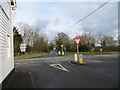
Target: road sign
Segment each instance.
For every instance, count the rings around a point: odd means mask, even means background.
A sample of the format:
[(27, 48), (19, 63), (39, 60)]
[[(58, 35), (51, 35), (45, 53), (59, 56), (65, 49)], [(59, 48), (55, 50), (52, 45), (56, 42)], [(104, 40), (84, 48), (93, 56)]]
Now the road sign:
[(78, 46), (80, 43), (80, 38), (74, 38), (74, 40)]
[(78, 60), (77, 58), (78, 62), (79, 62), (79, 50), (80, 38), (74, 38), (73, 40), (76, 42), (77, 46), (77, 56)]
[(65, 45), (60, 45), (62, 47)]
[(26, 43), (22, 43), (21, 45), (20, 43), (20, 48), (21, 52), (25, 52), (26, 50)]

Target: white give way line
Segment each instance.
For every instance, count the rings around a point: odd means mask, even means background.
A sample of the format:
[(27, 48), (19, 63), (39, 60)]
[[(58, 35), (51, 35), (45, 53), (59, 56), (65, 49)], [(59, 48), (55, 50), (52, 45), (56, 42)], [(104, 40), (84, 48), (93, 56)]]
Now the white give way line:
[(49, 65), (53, 67), (64, 71), (69, 72), (67, 69), (60, 64), (51, 64)]

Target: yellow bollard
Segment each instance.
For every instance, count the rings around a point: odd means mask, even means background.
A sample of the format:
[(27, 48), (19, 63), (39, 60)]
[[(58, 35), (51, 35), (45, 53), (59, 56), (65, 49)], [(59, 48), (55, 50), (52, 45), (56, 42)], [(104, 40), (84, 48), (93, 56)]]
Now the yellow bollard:
[(79, 62), (82, 63), (83, 63), (83, 55), (81, 53), (79, 57)]
[(64, 55), (64, 51), (62, 51), (62, 55)]

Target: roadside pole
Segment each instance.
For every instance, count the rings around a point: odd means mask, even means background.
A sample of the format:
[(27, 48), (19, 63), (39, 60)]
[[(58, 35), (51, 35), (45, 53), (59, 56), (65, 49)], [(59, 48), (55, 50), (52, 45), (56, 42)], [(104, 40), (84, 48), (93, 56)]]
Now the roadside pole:
[(79, 62), (79, 45), (77, 45), (77, 62)]
[(85, 65), (85, 63), (83, 61), (83, 55), (81, 53), (79, 56), (79, 46), (81, 38), (75, 38), (72, 40), (74, 40), (77, 46), (77, 54), (74, 54), (74, 61), (71, 61), (72, 63), (81, 65)]
[(63, 45), (62, 48), (62, 55), (64, 55), (63, 52)]
[(60, 45), (62, 49), (61, 55), (64, 55), (64, 53), (63, 49), (64, 45)]
[(79, 50), (80, 38), (75, 38), (72, 40), (74, 40), (77, 46), (77, 62), (79, 62)]

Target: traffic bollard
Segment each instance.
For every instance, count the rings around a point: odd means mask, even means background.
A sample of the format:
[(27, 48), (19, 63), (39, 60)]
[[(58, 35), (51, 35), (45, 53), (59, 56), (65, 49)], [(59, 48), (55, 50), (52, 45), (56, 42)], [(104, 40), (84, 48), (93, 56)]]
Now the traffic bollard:
[(74, 54), (74, 61), (77, 62), (78, 60), (77, 54)]
[(58, 53), (59, 56), (61, 54), (59, 50)]
[(64, 55), (64, 51), (62, 51), (62, 55)]
[(79, 57), (79, 62), (82, 63), (83, 63), (83, 55), (81, 53)]

